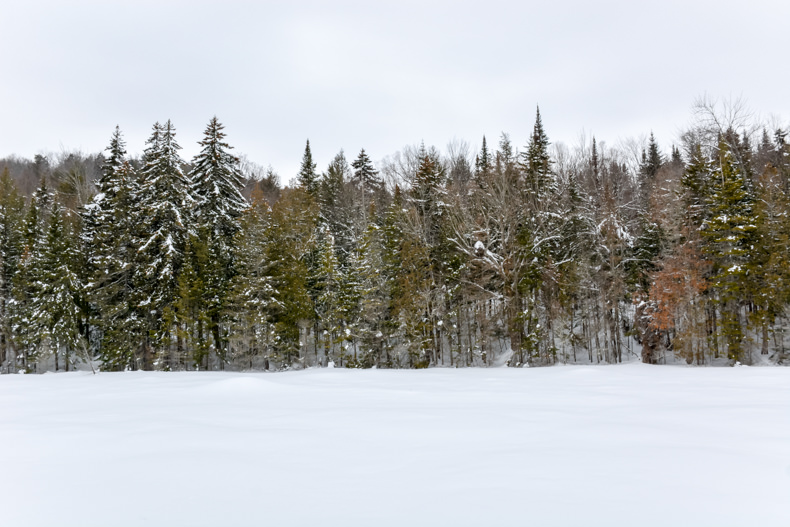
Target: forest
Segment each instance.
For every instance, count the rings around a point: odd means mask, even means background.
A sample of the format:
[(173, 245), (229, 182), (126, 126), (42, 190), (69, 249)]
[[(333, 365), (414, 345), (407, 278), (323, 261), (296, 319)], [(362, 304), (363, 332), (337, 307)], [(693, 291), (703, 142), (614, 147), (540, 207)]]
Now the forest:
[(667, 152), (652, 134), (611, 145), (591, 135), (571, 146), (551, 140), (538, 109), (531, 136), (516, 147), (506, 133), (473, 149), (466, 141), (452, 141), (444, 151), (422, 144), (406, 147), (375, 163), (364, 150), (348, 158), (342, 150), (320, 172), (307, 141), (298, 175), (286, 185), (275, 172), (235, 155), (217, 118), (210, 119), (194, 159), (182, 159), (173, 122), (155, 123), (142, 156), (130, 156), (121, 130), (116, 127), (104, 152), (0, 158), (0, 372), (26, 373), (92, 368), (103, 370), (282, 370), (314, 367), (387, 368), (534, 366), (573, 363), (616, 363), (633, 359), (652, 364), (734, 365), (787, 363), (786, 309), (790, 301), (790, 157), (787, 128), (758, 121), (739, 103), (724, 105), (701, 99), (693, 108), (691, 123)]

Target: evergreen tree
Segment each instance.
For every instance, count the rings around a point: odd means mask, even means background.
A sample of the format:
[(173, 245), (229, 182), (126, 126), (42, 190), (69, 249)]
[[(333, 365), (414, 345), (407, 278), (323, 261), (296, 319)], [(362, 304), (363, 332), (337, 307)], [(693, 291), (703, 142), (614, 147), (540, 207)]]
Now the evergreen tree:
[(743, 324), (740, 311), (741, 304), (747, 296), (749, 289), (747, 282), (755, 230), (757, 222), (752, 209), (752, 199), (748, 192), (743, 173), (735, 168), (729, 149), (723, 142), (719, 147), (719, 161), (713, 176), (712, 187), (708, 205), (710, 210), (710, 216), (702, 226), (701, 234), (706, 243), (705, 247), (707, 255), (714, 261), (714, 273), (711, 279), (711, 288), (717, 296), (722, 312), (722, 332), (728, 346), (728, 357), (734, 361), (743, 360)]
[(73, 352), (83, 352), (85, 344), (80, 331), (83, 321), (83, 315), (80, 306), (83, 287), (75, 270), (79, 257), (72, 237), (65, 227), (60, 204), (54, 203), (47, 232), (37, 265), (39, 278), (35, 285), (34, 312), (34, 323), (40, 335), (48, 341), (50, 351), (55, 357), (55, 369), (59, 370), (59, 353), (64, 352), (64, 365), (67, 372), (73, 360)]
[[(195, 219), (201, 239), (192, 241), (192, 247), (200, 254), (205, 254), (208, 259), (205, 265), (198, 266), (203, 274), (196, 277), (193, 286), (199, 283), (204, 291), (190, 293), (205, 299), (204, 307), (208, 325), (207, 329), (213, 337), (215, 350), (222, 356), (223, 345), (220, 317), (227, 294), (229, 281), (234, 273), (233, 251), (234, 238), (239, 229), (239, 219), (247, 204), (240, 191), (243, 185), (243, 177), (239, 168), (239, 159), (229, 153), (231, 147), (223, 141), (226, 135), (223, 127), (214, 116), (206, 127), (204, 139), (200, 142), (201, 152), (195, 157), (190, 175), (192, 186), (192, 195), (196, 198)], [(193, 265), (191, 272), (198, 271)], [(203, 346), (202, 333), (199, 339)]]
[(342, 283), (340, 267), (335, 253), (334, 238), (328, 228), (324, 226), (319, 232), (319, 239), (316, 254), (317, 258), (311, 274), (312, 292), (318, 325), (317, 324), (315, 338), (319, 340), (319, 334), (323, 334), (324, 353), (328, 360), (334, 360), (334, 353), (335, 345), (341, 343), (343, 339), (342, 333), (344, 322), (340, 306), (341, 284)]
[(318, 197), (320, 208), (321, 221), (327, 225), (334, 238), (336, 251), (339, 262), (344, 265), (354, 249), (355, 232), (355, 221), (357, 217), (353, 202), (353, 193), (346, 190), (351, 169), (342, 150), (341, 150), (330, 163), (320, 182)]
[[(154, 345), (167, 342), (169, 329), (162, 319), (165, 309), (171, 309), (176, 297), (178, 274), (183, 263), (184, 251), (189, 236), (196, 234), (191, 222), (194, 200), (190, 193), (189, 181), (182, 169), (183, 162), (178, 153), (181, 147), (176, 143), (174, 126), (168, 121), (164, 126), (156, 124), (144, 155), (145, 165), (141, 172), (140, 190), (137, 205), (139, 209), (139, 226), (137, 233), (140, 239), (138, 253), (140, 272), (138, 287), (143, 296), (140, 305), (147, 313), (148, 323), (154, 335)], [(150, 349), (146, 349), (144, 355), (144, 367), (149, 368), (154, 365)], [(159, 352), (164, 354), (167, 350), (160, 348)]]
[(643, 159), (641, 169), (643, 175), (648, 178), (653, 178), (656, 174), (664, 162), (653, 133), (651, 132), (649, 140), (647, 152), (643, 152)]
[(547, 189), (552, 183), (552, 173), (550, 157), (548, 151), (549, 141), (543, 127), (540, 112), (538, 107), (534, 128), (525, 152), (522, 153), (521, 166), (526, 178), (526, 186), (535, 196), (539, 197), (543, 195)]
[(377, 203), (381, 204), (385, 190), (384, 184), (379, 175), (372, 162), (363, 148), (360, 152), (357, 158), (352, 164), (354, 171), (352, 182), (359, 193), (361, 206), (360, 210), (363, 218), (366, 217), (371, 203)]
[(4, 367), (7, 372), (15, 370), (16, 366), (12, 343), (12, 328), (8, 305), (13, 301), (13, 282), (22, 255), (23, 245), (23, 235), (22, 222), (24, 211), (24, 199), (20, 194), (6, 166), (0, 176), (0, 372)]
[(299, 187), (306, 191), (311, 195), (314, 195), (318, 189), (318, 176), (316, 172), (316, 165), (313, 161), (309, 140), (308, 138), (306, 145), (299, 172), (297, 176), (297, 180)]
[(195, 199), (195, 220), (199, 228), (208, 235), (212, 243), (217, 243), (221, 252), (226, 253), (232, 252), (232, 240), (239, 228), (239, 218), (247, 206), (246, 201), (240, 191), (244, 184), (243, 177), (239, 168), (239, 159), (230, 154), (231, 146), (224, 142), (224, 126), (218, 122), (217, 118), (213, 116), (204, 133), (205, 137), (199, 143), (202, 148), (200, 152), (193, 160), (190, 175), (193, 195)]
[(98, 315), (97, 323), (102, 333), (101, 349), (102, 369), (109, 370), (134, 369), (140, 367), (138, 353), (146, 341), (144, 321), (145, 315), (139, 304), (143, 299), (137, 285), (141, 282), (138, 254), (140, 240), (137, 233), (140, 210), (135, 202), (139, 195), (139, 188), (131, 166), (126, 162), (100, 183), (101, 191), (87, 208), (86, 214), (93, 226), (92, 236), (83, 236), (83, 240), (90, 249), (89, 268), (92, 272), (92, 279), (88, 288), (89, 297)]
[(46, 177), (42, 177), (40, 186), (33, 194), (23, 220), (22, 249), (17, 270), (12, 283), (13, 299), (9, 306), (9, 315), (11, 320), (14, 344), (17, 351), (16, 365), (29, 372), (36, 370), (38, 354), (43, 337), (37, 324), (38, 314), (36, 303), (41, 279), (41, 262), (43, 257), (44, 231), (48, 225), (50, 209), (53, 197), (46, 184)]
[(231, 280), (229, 297), (223, 318), (227, 320), (230, 330), (230, 340), (231, 354), (242, 361), (251, 369), (258, 363), (267, 370), (273, 357), (271, 352), (275, 335), (273, 331), (273, 316), (280, 306), (276, 297), (280, 294), (275, 288), (276, 273), (275, 262), (269, 258), (276, 252), (271, 246), (271, 209), (261, 193), (254, 193), (252, 199), (252, 205), (241, 216), (241, 228), (237, 236), (235, 247), (236, 254), (235, 258), (237, 273)]
[(483, 136), (481, 149), (475, 160), (475, 166), (474, 177), (480, 188), (484, 188), (486, 180), (490, 171), (492, 168), (492, 162), (491, 155), (488, 149), (485, 136)]
[(363, 148), (360, 152), (357, 158), (352, 164), (354, 171), (352, 182), (365, 194), (374, 196), (379, 194), (384, 191), (384, 186), (378, 172), (367, 154)]
[(275, 290), (274, 301), (271, 305), (271, 319), (273, 326), (273, 342), (272, 347), (274, 359), (286, 368), (299, 364), (304, 364), (306, 351), (301, 336), (301, 324), (313, 325), (315, 315), (308, 287), (309, 272), (308, 255), (314, 254), (315, 242), (314, 236), (318, 217), (318, 208), (311, 196), (301, 189), (293, 189), (285, 192), (272, 208), (271, 222), (267, 234), (268, 239), (264, 261), (268, 262), (272, 284)]

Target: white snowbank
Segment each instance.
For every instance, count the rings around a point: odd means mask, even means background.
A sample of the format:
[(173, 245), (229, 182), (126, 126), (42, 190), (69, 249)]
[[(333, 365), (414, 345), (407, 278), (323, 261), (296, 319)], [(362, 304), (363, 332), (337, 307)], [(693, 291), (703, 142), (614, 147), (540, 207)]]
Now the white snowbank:
[(7, 526), (341, 526), (668, 526), (790, 526), (790, 368), (698, 368), (627, 366), (405, 371), (328, 369), (276, 374), (185, 373), (55, 374), (0, 377), (0, 504), (0, 525)]

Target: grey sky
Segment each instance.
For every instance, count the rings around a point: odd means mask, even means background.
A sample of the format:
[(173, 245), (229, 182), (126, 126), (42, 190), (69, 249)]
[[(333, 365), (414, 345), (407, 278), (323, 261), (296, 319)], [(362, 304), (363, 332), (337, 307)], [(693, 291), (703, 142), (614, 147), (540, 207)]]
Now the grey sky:
[(653, 131), (664, 147), (670, 145), (678, 129), (688, 122), (690, 105), (704, 92), (717, 97), (743, 96), (756, 112), (790, 117), (790, 44), (787, 38), (790, 3), (778, 1), (600, 2), (367, 2), (31, 1), (4, 0), (0, 13), (0, 156), (77, 148), (90, 153), (104, 148), (116, 123), (121, 126), (131, 152), (141, 152), (153, 122), (173, 119), (185, 157), (191, 157), (207, 121), (215, 113), (226, 126), (229, 142), (255, 162), (274, 165), (285, 183), (295, 174), (308, 136), (320, 171), (342, 147), (352, 159), (363, 146), (375, 161), (419, 140), (441, 148), (455, 136), (478, 146), (483, 133), (495, 143), (501, 131), (509, 132), (516, 147), (525, 145), (539, 103), (550, 140), (573, 143), (583, 129), (608, 142)]

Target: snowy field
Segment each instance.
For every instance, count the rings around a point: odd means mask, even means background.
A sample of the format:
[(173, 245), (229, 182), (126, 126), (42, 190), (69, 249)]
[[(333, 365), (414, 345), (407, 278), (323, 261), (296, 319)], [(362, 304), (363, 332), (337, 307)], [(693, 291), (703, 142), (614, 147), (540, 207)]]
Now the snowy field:
[(285, 373), (83, 373), (0, 376), (0, 526), (145, 526), (528, 526), (790, 526), (790, 368), (702, 368), (629, 366), (401, 371), (313, 370)]

